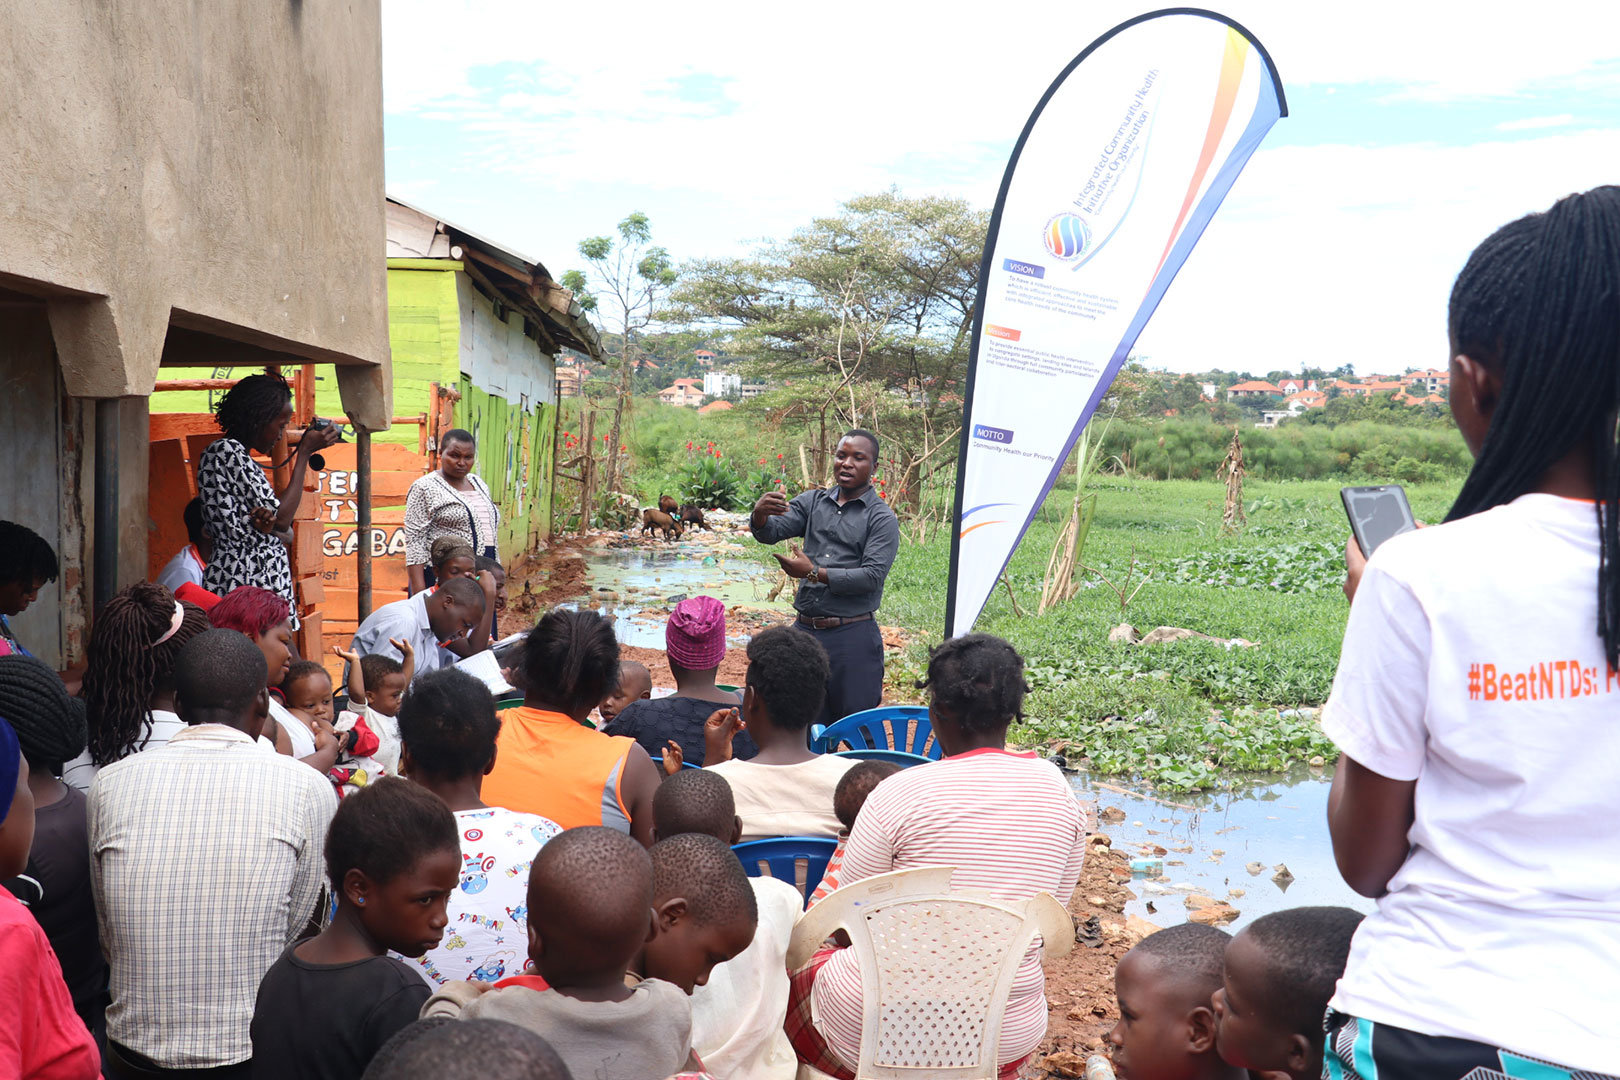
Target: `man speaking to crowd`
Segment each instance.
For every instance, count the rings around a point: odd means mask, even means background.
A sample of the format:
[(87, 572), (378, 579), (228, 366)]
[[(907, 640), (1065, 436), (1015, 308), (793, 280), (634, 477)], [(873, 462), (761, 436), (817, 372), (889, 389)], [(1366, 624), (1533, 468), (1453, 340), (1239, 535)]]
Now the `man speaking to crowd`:
[(882, 637), (874, 616), (882, 600), (883, 585), (899, 546), (898, 518), (870, 482), (878, 456), (878, 439), (868, 431), (857, 429), (843, 434), (834, 454), (835, 487), (805, 491), (789, 502), (780, 492), (768, 492), (757, 501), (751, 516), (751, 534), (761, 543), (772, 544), (794, 537), (804, 537), (803, 549), (791, 544), (789, 553), (775, 555), (786, 574), (800, 580), (795, 600), (796, 628), (815, 637), (826, 650), (832, 666), (821, 723), (826, 724), (881, 703), (884, 666)]

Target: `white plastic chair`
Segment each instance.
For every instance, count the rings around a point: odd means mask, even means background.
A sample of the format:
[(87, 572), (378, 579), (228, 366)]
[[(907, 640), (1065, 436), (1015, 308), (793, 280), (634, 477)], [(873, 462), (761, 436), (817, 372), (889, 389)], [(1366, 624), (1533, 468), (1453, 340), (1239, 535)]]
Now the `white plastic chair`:
[[(997, 1053), (1003, 1017), (1014, 978), (1036, 936), (1048, 957), (1065, 956), (1074, 946), (1074, 926), (1064, 906), (1047, 893), (1022, 902), (997, 901), (982, 894), (950, 891), (952, 867), (928, 867), (881, 874), (837, 889), (808, 911), (795, 926), (787, 958), (790, 972), (802, 967), (836, 930), (847, 931), (862, 973), (864, 1018), (860, 1060), (855, 1070), (858, 1080), (996, 1080)], [(797, 1080), (824, 1080), (828, 1075), (801, 1063)]]

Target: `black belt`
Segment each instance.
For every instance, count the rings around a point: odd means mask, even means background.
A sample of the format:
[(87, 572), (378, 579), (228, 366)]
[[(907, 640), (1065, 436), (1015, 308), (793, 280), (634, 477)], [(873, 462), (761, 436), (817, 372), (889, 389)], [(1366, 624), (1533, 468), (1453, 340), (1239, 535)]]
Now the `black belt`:
[(819, 630), (831, 629), (846, 625), (872, 620), (874, 616), (871, 612), (863, 614), (845, 617), (814, 617), (801, 614), (797, 617), (798, 623), (804, 626)]

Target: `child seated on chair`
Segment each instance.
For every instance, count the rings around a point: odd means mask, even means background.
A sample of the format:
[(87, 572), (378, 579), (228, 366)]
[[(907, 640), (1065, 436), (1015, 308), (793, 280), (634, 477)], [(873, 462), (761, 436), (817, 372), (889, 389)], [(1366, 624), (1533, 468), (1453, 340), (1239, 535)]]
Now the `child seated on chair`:
[(517, 980), (491, 989), (484, 983), (452, 982), (430, 998), (421, 1015), (504, 1020), (536, 1032), (549, 1042), (576, 1077), (612, 1076), (618, 1080), (661, 1080), (684, 1068), (700, 1068), (691, 1051), (691, 1018), (689, 1001), (679, 987), (652, 977), (627, 986), (629, 965), (656, 932), (653, 908), (654, 874), (646, 849), (622, 832), (597, 825), (569, 829), (547, 843), (534, 860), (527, 890), (529, 956), (547, 989), (538, 990)]
[(748, 666), (739, 720), (760, 750), (751, 760), (731, 760), (732, 729), (705, 725), (705, 766), (721, 773), (731, 785), (743, 826), (743, 842), (778, 836), (835, 836), (840, 826), (832, 811), (834, 789), (851, 767), (853, 760), (809, 750), (805, 731), (820, 714), (830, 667), (824, 648), (814, 638), (788, 626), (776, 626), (756, 634), (747, 645)]
[(1216, 1022), (1211, 999), (1221, 988), (1224, 958), (1231, 938), (1225, 931), (1194, 923), (1183, 923), (1151, 934), (1123, 957), (1116, 968), (1115, 983), (1120, 1019), (1107, 1036), (1118, 1080), (1247, 1080), (1244, 1071), (1222, 1061), (1216, 1049)]
[(1346, 966), (1352, 939), (1364, 916), (1346, 907), (1317, 906), (1287, 909), (1262, 916), (1232, 939), (1225, 955), (1222, 986), (1211, 1002), (1217, 1021), (1217, 1050), (1227, 1064), (1254, 1072), (1285, 1072), (1294, 1080), (1315, 1080), (1323, 1074), (1326, 1015), (1329, 1001)]
[(842, 827), (838, 835), (838, 844), (830, 859), (820, 882), (810, 896), (806, 907), (812, 906), (838, 887), (838, 879), (850, 832), (867, 798), (875, 787), (885, 778), (901, 771), (901, 765), (887, 761), (859, 761), (844, 774), (835, 788), (833, 799), (834, 812)]
[[(801, 896), (792, 884), (765, 876), (744, 878), (752, 890), (756, 920), (752, 942), (741, 953), (713, 967), (706, 982), (692, 989), (693, 1049), (714, 1075), (755, 1080), (793, 1080), (798, 1062), (783, 1030), (789, 994), (785, 961), (793, 927), (803, 908)], [(685, 849), (665, 846), (702, 837), (718, 841), (733, 867), (742, 870), (730, 848), (742, 830), (728, 783), (712, 769), (682, 771), (661, 783), (654, 799), (655, 835), (660, 841), (651, 849), (660, 882), (659, 893), (672, 892), (687, 875), (668, 857)], [(661, 936), (647, 947), (647, 973), (660, 978), (671, 978), (663, 966)], [(720, 864), (719, 849), (709, 842), (710, 853)]]
[(607, 725), (632, 702), (651, 699), (652, 684), (650, 672), (645, 665), (633, 660), (621, 660), (619, 678), (613, 690), (603, 699), (597, 709), (602, 723), (598, 727)]
[[(930, 721), (945, 758), (889, 776), (869, 795), (850, 834), (838, 880), (844, 886), (891, 870), (952, 866), (952, 889), (981, 892), (1002, 901), (1025, 901), (1045, 892), (1065, 904), (1079, 881), (1086, 829), (1079, 805), (1058, 767), (1030, 752), (1009, 752), (1005, 747), (1009, 726), (1021, 718), (1026, 687), (1023, 659), (1007, 642), (981, 633), (950, 639), (934, 650), (919, 689), (928, 689)], [(852, 949), (825, 948), (792, 975), (787, 1030), (801, 1061), (832, 1075), (851, 1079), (861, 1056), (865, 993), (858, 959)], [(1024, 956), (1006, 1003), (995, 1059), (1002, 1077), (1012, 1077), (1040, 1044), (1046, 1031), (1047, 1007), (1038, 945)]]

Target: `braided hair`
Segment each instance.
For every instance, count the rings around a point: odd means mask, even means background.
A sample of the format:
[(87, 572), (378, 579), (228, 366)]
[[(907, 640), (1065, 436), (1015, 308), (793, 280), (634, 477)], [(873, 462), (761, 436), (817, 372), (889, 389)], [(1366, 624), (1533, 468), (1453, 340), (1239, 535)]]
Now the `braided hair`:
[(257, 436), (268, 424), (277, 419), (292, 397), (290, 386), (281, 375), (267, 372), (245, 377), (222, 396), (213, 409), (216, 421), (226, 436), (251, 446)]
[(559, 610), (551, 611), (541, 618), (525, 638), (522, 663), (527, 694), (538, 702), (570, 715), (587, 712), (618, 684), (619, 649), (612, 622), (591, 611)]
[(976, 633), (949, 639), (931, 652), (925, 678), (916, 683), (917, 689), (930, 689), (933, 705), (951, 718), (965, 731), (979, 733), (992, 731), (1023, 719), (1022, 705), (1029, 688), (1024, 678), (1024, 659), (1008, 642), (988, 634)]
[(143, 582), (130, 585), (112, 598), (95, 618), (88, 647), (88, 665), (82, 689), (89, 722), (89, 746), (92, 762), (100, 768), (132, 753), (151, 733), (151, 701), (158, 692), (173, 690), (175, 660), (184, 644), (211, 627), (208, 616), (198, 606), (181, 603), (182, 619), (177, 631), (160, 642), (172, 625), (177, 600), (167, 587)]
[(30, 767), (60, 777), (64, 764), (82, 754), (87, 742), (86, 715), (83, 701), (69, 696), (59, 676), (48, 665), (33, 657), (18, 654), (0, 657), (0, 717), (9, 722), (16, 733), (22, 752)]
[(1620, 441), (1616, 441), (1620, 411), (1620, 187), (1606, 186), (1562, 199), (1544, 213), (1531, 214), (1500, 228), (1474, 250), (1454, 284), (1449, 307), (1449, 329), (1453, 355), (1466, 355), (1500, 370), (1503, 388), (1482, 447), (1446, 520), (1453, 520), (1505, 504), (1534, 489), (1550, 466), (1584, 443), (1592, 453), (1597, 490), (1596, 511), (1600, 540), (1597, 627), (1610, 668), (1620, 667)]

